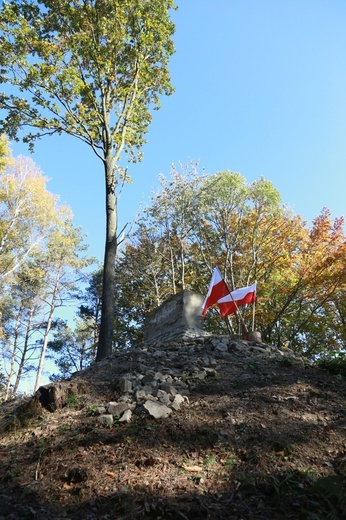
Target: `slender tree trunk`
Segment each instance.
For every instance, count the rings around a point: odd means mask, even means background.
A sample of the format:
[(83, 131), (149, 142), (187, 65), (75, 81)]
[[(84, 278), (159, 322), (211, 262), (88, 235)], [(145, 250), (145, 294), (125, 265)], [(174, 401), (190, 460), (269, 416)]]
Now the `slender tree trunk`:
[(86, 342), (84, 339), (82, 342), (82, 350), (79, 361), (79, 370), (83, 370), (84, 366), (84, 362), (86, 349)]
[(40, 385), (45, 357), (48, 344), (48, 339), (51, 328), (52, 323), (52, 319), (54, 311), (54, 305), (50, 310), (46, 328), (44, 335), (43, 345), (42, 347), (38, 369), (36, 379), (34, 390), (34, 392), (36, 392)]
[(82, 370), (81, 363), (80, 363), (79, 367), (76, 361), (74, 356), (71, 353), (69, 348), (67, 348), (67, 353), (71, 363), (75, 370), (76, 371)]
[(106, 357), (111, 355), (113, 342), (113, 333), (115, 302), (115, 264), (117, 248), (117, 199), (115, 191), (116, 186), (114, 176), (112, 163), (110, 159), (105, 165), (106, 189), (106, 238), (103, 277), (102, 298), (102, 308), (99, 340), (96, 361), (99, 361)]
[(30, 312), (28, 322), (27, 324), (25, 337), (23, 350), (21, 358), (19, 364), (19, 366), (16, 379), (13, 390), (14, 395), (16, 394), (23, 372), (24, 365), (26, 360), (26, 355), (28, 351), (30, 333), (31, 331), (31, 325), (33, 317), (35, 311), (35, 307), (33, 307)]
[(22, 312), (22, 308), (20, 308), (17, 315), (16, 320), (14, 333), (13, 338), (13, 346), (11, 358), (10, 368), (7, 381), (5, 393), (5, 399), (6, 401), (9, 397), (10, 393), (11, 381), (13, 376), (15, 372), (15, 363), (18, 344), (19, 330), (20, 321)]
[(62, 268), (61, 266), (58, 270), (55, 280), (55, 283), (51, 300), (50, 304), (50, 308), (47, 322), (46, 331), (45, 329), (43, 344), (41, 353), (39, 363), (36, 379), (34, 390), (35, 393), (40, 385), (43, 368), (48, 342), (49, 334), (51, 330), (53, 317), (55, 309), (56, 302), (56, 298), (58, 294), (59, 290), (59, 285)]
[(157, 279), (156, 273), (153, 270), (153, 277), (155, 289), (156, 301), (157, 306), (159, 306), (162, 302), (161, 303), (160, 292), (159, 285)]
[(102, 305), (101, 304), (101, 297), (97, 302), (96, 306), (94, 322), (94, 342), (95, 344), (98, 342), (99, 334), (99, 322), (101, 314)]
[(93, 340), (92, 357), (93, 361), (96, 361), (97, 349), (97, 347), (99, 339), (99, 322), (100, 308), (98, 304), (96, 310), (96, 311), (94, 319), (93, 330)]
[(180, 252), (181, 268), (181, 280), (182, 288), (184, 291), (185, 287), (185, 250), (184, 246), (183, 239), (181, 239), (181, 248)]
[(176, 279), (175, 272), (174, 253), (173, 247), (171, 244), (170, 234), (169, 236), (169, 244), (170, 258), (172, 274), (172, 288), (173, 294), (176, 294)]

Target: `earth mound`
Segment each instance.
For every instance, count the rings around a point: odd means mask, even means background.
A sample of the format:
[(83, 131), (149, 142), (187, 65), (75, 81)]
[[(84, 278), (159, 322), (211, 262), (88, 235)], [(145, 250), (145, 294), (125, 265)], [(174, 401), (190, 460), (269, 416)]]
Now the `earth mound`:
[(70, 520), (147, 519), (229, 520), (272, 519), (340, 520), (346, 517), (346, 418), (345, 408), (346, 382), (343, 377), (312, 366), (289, 350), (249, 341), (236, 340), (226, 336), (208, 336), (161, 343), (146, 343), (118, 353), (75, 374), (70, 379), (42, 387), (31, 399), (2, 403), (0, 410), (0, 519)]

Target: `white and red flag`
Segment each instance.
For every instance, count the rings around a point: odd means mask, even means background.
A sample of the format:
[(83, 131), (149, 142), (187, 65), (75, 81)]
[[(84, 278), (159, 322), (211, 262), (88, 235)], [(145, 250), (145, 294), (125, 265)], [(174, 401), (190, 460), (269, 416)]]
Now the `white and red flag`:
[(255, 303), (256, 299), (256, 282), (250, 286), (240, 288), (226, 295), (217, 301), (217, 304), (220, 310), (222, 316), (233, 314), (237, 311), (237, 308), (243, 305), (247, 304), (251, 304)]
[(222, 298), (230, 295), (230, 291), (217, 266), (213, 271), (212, 278), (209, 287), (207, 295), (202, 306), (202, 316), (204, 317), (209, 307), (213, 306), (215, 304)]

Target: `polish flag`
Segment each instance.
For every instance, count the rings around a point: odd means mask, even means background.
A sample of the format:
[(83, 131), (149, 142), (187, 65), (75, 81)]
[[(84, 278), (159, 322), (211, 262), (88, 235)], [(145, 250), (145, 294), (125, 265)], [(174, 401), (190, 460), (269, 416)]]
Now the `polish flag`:
[(202, 316), (205, 317), (208, 308), (212, 306), (218, 302), (221, 298), (225, 297), (230, 296), (230, 291), (220, 272), (216, 266), (213, 271), (212, 278), (209, 287), (207, 295), (202, 306)]
[(247, 304), (253, 304), (256, 300), (256, 282), (250, 286), (240, 288), (223, 297), (217, 301), (220, 311), (222, 316), (230, 315), (235, 313), (238, 307)]

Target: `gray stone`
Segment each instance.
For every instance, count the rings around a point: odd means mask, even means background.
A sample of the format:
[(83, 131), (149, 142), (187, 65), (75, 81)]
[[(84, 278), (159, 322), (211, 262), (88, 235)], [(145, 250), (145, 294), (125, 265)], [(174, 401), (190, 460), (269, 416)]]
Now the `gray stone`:
[(216, 350), (220, 352), (227, 352), (228, 350), (228, 349), (227, 345), (223, 344), (219, 343), (221, 344), (219, 344), (215, 347), (215, 351)]
[(184, 403), (184, 397), (182, 395), (178, 394), (174, 397), (174, 400), (172, 404), (172, 408), (175, 410), (179, 410), (182, 403)]
[(148, 411), (150, 415), (156, 419), (168, 417), (172, 411), (171, 408), (169, 408), (165, 405), (159, 402), (155, 402), (150, 400), (147, 400), (144, 405), (144, 408)]
[(112, 426), (114, 422), (114, 420), (113, 415), (109, 414), (104, 414), (97, 417), (97, 422), (98, 422), (103, 425), (108, 426)]
[(264, 354), (270, 354), (270, 350), (269, 349), (256, 346), (252, 346), (251, 349), (252, 351)]
[(141, 388), (139, 388), (139, 390), (143, 390), (146, 394), (151, 393), (153, 388), (156, 388), (157, 385), (156, 382), (152, 382), (152, 385), (150, 385), (148, 384)]
[(158, 399), (162, 398), (166, 398), (164, 397), (168, 396), (167, 392), (163, 391), (162, 389), (158, 389), (155, 394), (155, 395)]
[(161, 395), (157, 395), (158, 400), (162, 403), (166, 405), (170, 405), (171, 403), (171, 399), (169, 395), (165, 392), (159, 391), (163, 393)]
[(177, 386), (176, 388), (178, 393), (184, 396), (189, 396), (190, 394), (190, 392), (189, 388), (183, 387), (181, 387)]
[(236, 351), (241, 352), (243, 350), (241, 346), (237, 343), (236, 342), (232, 342), (228, 345), (227, 349), (229, 352)]
[(200, 380), (204, 380), (207, 376), (207, 372), (204, 370), (202, 371), (200, 371), (193, 374), (193, 377), (196, 379)]
[(174, 396), (177, 392), (177, 389), (172, 385), (167, 383), (163, 383), (160, 385), (160, 389)]
[(121, 392), (128, 393), (132, 391), (133, 387), (132, 381), (127, 378), (121, 378), (119, 381), (119, 388)]
[(129, 407), (128, 403), (124, 402), (109, 402), (107, 408), (108, 412), (114, 416), (117, 416), (121, 414), (126, 410), (130, 408)]
[(154, 380), (159, 381), (164, 381), (166, 376), (164, 375), (160, 372), (156, 372), (154, 376)]
[(143, 376), (143, 378), (141, 380), (142, 385), (145, 386), (146, 384), (150, 384), (153, 380), (154, 378), (154, 374), (150, 374), (150, 373)]
[(94, 411), (93, 415), (100, 415), (106, 413), (106, 411), (107, 411), (105, 406), (100, 406), (96, 405), (96, 406), (91, 405), (90, 409)]
[(148, 394), (145, 390), (141, 389), (143, 390), (137, 390), (135, 393), (135, 397), (137, 401), (140, 401), (146, 399)]
[(207, 374), (208, 377), (216, 377), (217, 374), (215, 369), (214, 368), (206, 367), (204, 369)]
[(309, 413), (305, 413), (301, 415), (301, 420), (314, 424), (318, 424), (319, 420), (319, 416), (315, 414)]
[(130, 409), (129, 409), (125, 411), (119, 420), (119, 422), (130, 422), (132, 415), (132, 413)]

